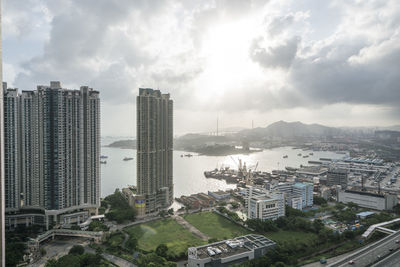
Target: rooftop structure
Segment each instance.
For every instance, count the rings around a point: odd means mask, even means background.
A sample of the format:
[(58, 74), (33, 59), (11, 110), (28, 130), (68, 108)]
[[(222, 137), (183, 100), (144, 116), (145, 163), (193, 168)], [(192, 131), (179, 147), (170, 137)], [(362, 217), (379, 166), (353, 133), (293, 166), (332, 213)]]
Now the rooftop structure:
[(197, 247), (192, 247), (188, 249), (188, 267), (195, 267), (212, 266), (216, 267), (223, 266), (230, 266), (237, 264), (256, 258), (260, 257), (266, 254), (268, 250), (275, 247), (276, 243), (260, 235), (249, 234), (251, 235), (241, 236), (231, 240), (221, 241)]

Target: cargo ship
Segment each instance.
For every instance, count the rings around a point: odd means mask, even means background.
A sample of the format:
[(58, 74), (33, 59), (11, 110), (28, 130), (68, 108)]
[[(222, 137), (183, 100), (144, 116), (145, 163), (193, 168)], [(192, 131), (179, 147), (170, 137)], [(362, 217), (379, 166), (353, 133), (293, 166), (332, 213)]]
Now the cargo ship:
[(228, 183), (234, 184), (238, 183), (239, 178), (237, 172), (228, 168), (222, 168), (218, 170), (217, 168), (212, 171), (206, 171), (204, 172), (204, 176), (207, 178), (212, 178), (221, 180), (225, 180)]

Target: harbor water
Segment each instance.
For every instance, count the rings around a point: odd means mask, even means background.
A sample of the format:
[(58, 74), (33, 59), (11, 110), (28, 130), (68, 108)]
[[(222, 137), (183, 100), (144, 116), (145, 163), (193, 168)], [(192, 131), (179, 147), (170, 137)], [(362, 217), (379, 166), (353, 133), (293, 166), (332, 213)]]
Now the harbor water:
[[(304, 151), (290, 147), (281, 147), (279, 148), (269, 149), (247, 155), (217, 156), (202, 156), (191, 153), (194, 157), (180, 157), (184, 154), (188, 154), (188, 152), (178, 151), (174, 151), (173, 161), (174, 189), (174, 197), (202, 192), (231, 189), (237, 186), (233, 184), (227, 184), (224, 180), (209, 179), (204, 177), (204, 171), (208, 171), (223, 166), (237, 169), (238, 158), (247, 163), (247, 167), (254, 168), (258, 161), (258, 166), (257, 170), (270, 172), (275, 169), (283, 169), (287, 166), (294, 167), (298, 167), (301, 165), (308, 165), (308, 161), (313, 160), (319, 160), (319, 158), (328, 158), (337, 159), (345, 157), (346, 155), (328, 151), (308, 151)], [(102, 143), (101, 154), (109, 157), (106, 160), (108, 164), (101, 164), (101, 195), (104, 197), (114, 192), (116, 188), (120, 189), (129, 185), (136, 185), (136, 150), (132, 149), (124, 149), (105, 147), (105, 146), (116, 140), (121, 140), (121, 138), (102, 138)], [(132, 157), (133, 160), (124, 161), (124, 157)], [(303, 159), (304, 154), (309, 156)], [(303, 156), (297, 156), (300, 152)], [(288, 158), (282, 158), (287, 154)]]

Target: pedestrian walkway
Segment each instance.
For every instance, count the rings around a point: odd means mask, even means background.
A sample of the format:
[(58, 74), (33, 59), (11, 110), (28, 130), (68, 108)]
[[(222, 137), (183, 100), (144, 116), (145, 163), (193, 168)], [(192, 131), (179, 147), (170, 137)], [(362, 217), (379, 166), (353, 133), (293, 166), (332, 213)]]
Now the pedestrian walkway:
[(188, 222), (183, 218), (181, 216), (175, 215), (173, 216), (172, 216), (177, 222), (178, 223), (195, 235), (200, 238), (204, 241), (208, 241), (209, 240), (209, 236), (206, 235), (200, 231)]

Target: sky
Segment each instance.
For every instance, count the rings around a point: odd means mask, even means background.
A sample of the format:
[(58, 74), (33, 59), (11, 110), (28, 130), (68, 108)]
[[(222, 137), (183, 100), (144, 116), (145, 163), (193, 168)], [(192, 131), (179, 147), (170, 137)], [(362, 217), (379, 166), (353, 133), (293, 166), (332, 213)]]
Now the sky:
[(100, 91), (101, 98), (102, 136), (134, 136), (136, 128), (135, 98), (139, 87), (154, 88), (170, 94), (174, 102), (174, 130), (176, 135), (192, 132), (215, 132), (217, 117), (221, 128), (236, 127), (263, 127), (278, 120), (297, 121), (335, 126), (386, 126), (400, 124), (400, 0), (302, 0), (192, 0), (161, 1), (157, 0), (3, 0), (3, 78), (9, 86), (29, 91), (55, 80), (60, 80), (65, 88), (77, 89), (84, 84)]

